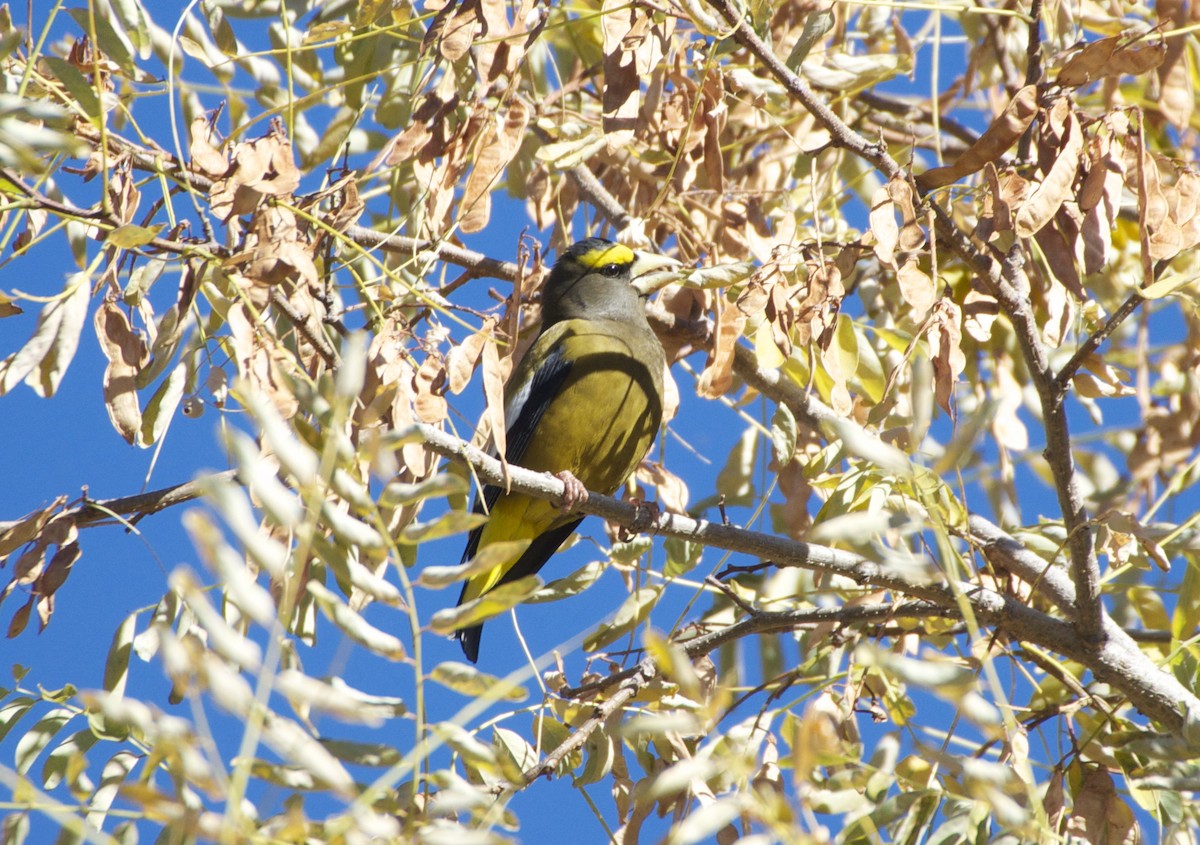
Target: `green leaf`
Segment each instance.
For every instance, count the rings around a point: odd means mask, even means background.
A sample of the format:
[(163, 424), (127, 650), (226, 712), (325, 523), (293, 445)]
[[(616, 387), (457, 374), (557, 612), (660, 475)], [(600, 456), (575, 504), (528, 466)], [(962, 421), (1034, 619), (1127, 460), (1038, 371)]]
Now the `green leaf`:
[(788, 405), (781, 403), (777, 407), (772, 419), (771, 428), (771, 435), (775, 452), (776, 460), (780, 467), (785, 467), (793, 460), (798, 434), (797, 425), (794, 415)]
[(0, 709), (0, 741), (4, 738), (15, 725), (36, 703), (36, 699), (26, 696), (20, 696), (4, 704)]
[(425, 566), (416, 582), (420, 586), (432, 589), (439, 589), (488, 571), (498, 566), (517, 560), (528, 547), (531, 541), (527, 540), (515, 540), (490, 543), (479, 550), (475, 557), (465, 563), (455, 566)]
[(655, 605), (663, 590), (663, 584), (652, 587), (643, 587), (628, 596), (609, 622), (602, 623), (585, 639), (583, 647), (586, 652), (596, 651), (630, 632), (646, 618)]
[(91, 84), (77, 68), (66, 60), (48, 54), (41, 56), (41, 60), (48, 66), (51, 72), (63, 85), (72, 98), (79, 106), (87, 117), (97, 119), (101, 112), (99, 100)]
[(395, 747), (380, 743), (361, 743), (344, 740), (321, 739), (321, 743), (328, 751), (341, 761), (357, 765), (376, 768), (390, 767), (399, 763), (402, 757), (401, 752)]
[(1200, 619), (1200, 556), (1193, 554), (1185, 554), (1186, 566), (1183, 573), (1171, 622), (1171, 634), (1174, 641), (1181, 641), (1193, 637), (1197, 619)]
[(23, 775), (26, 774), (39, 755), (49, 744), (57, 733), (75, 717), (75, 712), (66, 708), (56, 708), (45, 715), (18, 740), (14, 756), (14, 764), (16, 771)]
[(560, 600), (580, 594), (594, 583), (604, 572), (605, 564), (599, 561), (592, 561), (569, 575), (551, 582), (530, 597), (528, 603), (540, 603)]
[(487, 515), (472, 512), (456, 511), (449, 511), (433, 521), (422, 523), (414, 523), (407, 526), (396, 539), (407, 544), (418, 544), (461, 533), (466, 533), (487, 522)]
[(124, 224), (110, 231), (105, 240), (109, 245), (124, 249), (139, 247), (151, 243), (165, 229), (165, 223), (150, 227), (144, 227), (133, 224)]
[(747, 428), (729, 455), (725, 465), (717, 476), (716, 485), (717, 491), (725, 496), (727, 501), (732, 504), (747, 503), (754, 497), (753, 474), (754, 470), (758, 432), (756, 428)]
[(469, 698), (486, 699), (496, 701), (503, 700), (517, 702), (524, 701), (528, 696), (528, 691), (522, 686), (483, 672), (471, 665), (455, 661), (448, 661), (440, 664), (433, 669), (429, 676), (434, 681)]
[(800, 36), (790, 52), (785, 62), (786, 66), (794, 72), (798, 73), (801, 65), (815, 44), (833, 28), (835, 22), (832, 8), (821, 10), (815, 10), (808, 13)]
[(502, 584), (481, 596), (457, 607), (440, 611), (434, 614), (430, 622), (430, 630), (439, 634), (447, 634), (485, 621), (518, 605), (540, 589), (542, 582), (537, 576), (531, 575), (513, 582)]
[(103, 687), (106, 691), (123, 694), (128, 675), (129, 664), (138, 613), (136, 612), (126, 617), (114, 633), (105, 663)]
[(409, 483), (391, 482), (385, 486), (379, 497), (379, 506), (384, 507), (395, 507), (432, 498), (447, 497), (466, 494), (469, 490), (469, 483), (461, 476), (448, 473), (441, 473), (417, 483)]
[(683, 575), (695, 568), (702, 558), (704, 548), (703, 544), (691, 541), (678, 537), (670, 537), (665, 540), (663, 545), (667, 560), (664, 566), (664, 575), (668, 578), (673, 578)]
[(42, 785), (45, 790), (54, 790), (68, 774), (73, 774), (72, 782), (67, 785), (74, 790), (79, 790), (80, 786), (88, 782), (83, 774), (86, 770), (86, 752), (95, 745), (99, 738), (88, 728), (76, 732), (58, 744), (47, 758), (42, 770)]
[(615, 755), (613, 746), (614, 738), (605, 731), (597, 730), (591, 732), (584, 744), (584, 770), (574, 779), (574, 785), (578, 788), (589, 784), (598, 783), (608, 776), (611, 772)]

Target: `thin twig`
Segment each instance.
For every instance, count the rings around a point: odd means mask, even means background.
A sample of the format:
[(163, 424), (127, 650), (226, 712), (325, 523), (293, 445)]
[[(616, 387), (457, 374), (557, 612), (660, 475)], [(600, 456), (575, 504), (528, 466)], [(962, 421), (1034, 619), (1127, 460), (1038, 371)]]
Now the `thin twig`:
[(1014, 242), (1004, 259), (1002, 280), (995, 287), (998, 299), (1013, 323), (1016, 338), (1040, 401), (1046, 440), (1043, 455), (1051, 470), (1066, 532), (1072, 576), (1076, 592), (1074, 620), (1083, 639), (1098, 644), (1104, 635), (1104, 610), (1100, 598), (1099, 567), (1092, 539), (1093, 531), (1085, 508), (1074, 461), (1064, 400), (1065, 393), (1056, 382), (1031, 304), (1024, 292), (1023, 253), (1019, 242)]
[(278, 287), (272, 287), (270, 296), (272, 304), (280, 310), (301, 336), (311, 344), (327, 365), (334, 370), (339, 366), (339, 356), (336, 350), (318, 328), (314, 329), (308, 318), (295, 309)]
[(516, 279), (519, 269), (515, 263), (494, 259), (474, 251), (443, 242), (437, 242), (398, 235), (382, 233), (359, 225), (347, 227), (345, 235), (359, 245), (370, 248), (377, 247), (389, 252), (412, 255), (431, 252), (440, 259), (474, 272), (477, 277), (484, 276), (511, 281)]
[(1090, 335), (1056, 376), (1054, 387), (1060, 393), (1066, 393), (1068, 384), (1087, 358), (1094, 353), (1145, 300), (1139, 293), (1133, 293), (1124, 301), (1099, 330)]
[(523, 779), (526, 786), (543, 776), (551, 775), (568, 755), (581, 748), (593, 732), (606, 722), (611, 716), (620, 710), (658, 673), (654, 663), (648, 659), (634, 667), (637, 674), (628, 681), (608, 699), (598, 706), (593, 714), (566, 740), (546, 756), (544, 760), (524, 772)]
[[(950, 613), (965, 599), (979, 623), (992, 626), (1018, 640), (1032, 642), (1088, 665), (1097, 678), (1121, 690), (1135, 706), (1174, 732), (1182, 731), (1186, 713), (1200, 714), (1200, 699), (1155, 665), (1105, 616), (1105, 636), (1096, 642), (1083, 639), (1072, 624), (1027, 606), (1017, 599), (974, 584), (917, 581), (892, 567), (846, 551), (668, 513), (660, 513), (647, 530), (773, 561), (780, 567), (794, 566), (843, 576), (857, 583), (913, 597)], [(463, 441), (430, 426), (419, 425), (412, 428), (424, 438), (426, 447), (455, 461), (470, 465), (484, 482), (498, 484), (508, 481), (513, 491), (552, 501), (564, 494), (563, 484), (556, 477), (509, 465), (506, 473), (497, 459)], [(646, 515), (629, 503), (593, 492), (579, 510), (628, 526)], [(745, 621), (749, 624), (764, 624), (759, 616)]]
[[(137, 495), (100, 500), (84, 500), (78, 505), (62, 512), (60, 516), (69, 518), (77, 528), (111, 523), (114, 515), (134, 517), (133, 521), (168, 508), (200, 498), (214, 481), (236, 479), (236, 471), (228, 470), (191, 481)], [(0, 535), (20, 525), (25, 520), (20, 519), (0, 522)]]

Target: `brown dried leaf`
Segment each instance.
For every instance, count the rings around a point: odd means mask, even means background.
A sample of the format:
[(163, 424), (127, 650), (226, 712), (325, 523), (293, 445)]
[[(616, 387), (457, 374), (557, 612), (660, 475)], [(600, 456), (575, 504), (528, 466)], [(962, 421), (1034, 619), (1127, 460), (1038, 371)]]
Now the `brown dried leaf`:
[(1134, 814), (1117, 793), (1111, 775), (1100, 766), (1085, 764), (1086, 768), (1081, 785), (1074, 797), (1074, 804), (1067, 826), (1067, 834), (1079, 838), (1090, 845), (1134, 845), (1140, 841), (1140, 834)]
[(329, 191), (337, 197), (336, 204), (326, 217), (325, 223), (336, 232), (343, 232), (358, 221), (365, 209), (365, 203), (360, 197), (355, 176), (347, 175), (330, 187)]
[(699, 395), (706, 398), (716, 398), (725, 394), (732, 385), (732, 372), (734, 349), (743, 331), (747, 318), (736, 305), (722, 296), (717, 303), (716, 326), (713, 348), (706, 366), (699, 379), (698, 390)]
[(444, 359), (438, 353), (429, 353), (412, 380), (416, 395), (413, 405), (418, 421), (430, 424), (438, 424), (446, 418), (448, 411), (448, 404), (443, 395), (447, 382)]
[(880, 262), (888, 266), (895, 266), (895, 251), (899, 241), (899, 229), (895, 217), (895, 206), (888, 185), (881, 185), (872, 196), (869, 217), (869, 226), (875, 240), (873, 247), (875, 254)]
[(1014, 221), (1017, 235), (1022, 238), (1027, 238), (1038, 232), (1055, 217), (1064, 201), (1073, 195), (1072, 188), (1079, 170), (1084, 144), (1082, 129), (1070, 106), (1069, 100), (1065, 97), (1059, 99), (1050, 110), (1047, 124), (1053, 124), (1061, 120), (1062, 129), (1059, 147), (1045, 150), (1053, 160), (1046, 174), (1027, 199), (1018, 207)]
[(907, 181), (900, 178), (893, 178), (887, 186), (891, 197), (900, 215), (899, 249), (905, 252), (915, 251), (923, 247), (926, 242), (925, 234), (918, 224), (912, 188)]
[(423, 51), (433, 36), (437, 38), (438, 50), (447, 61), (454, 62), (466, 55), (480, 28), (479, 14), (480, 10), (479, 0), (451, 0), (439, 11), (430, 27), (422, 46)]
[(1076, 261), (1075, 250), (1079, 244), (1079, 227), (1075, 222), (1073, 214), (1079, 212), (1074, 203), (1067, 201), (1057, 213), (1052, 225), (1048, 225), (1039, 230), (1034, 237), (1040, 247), (1048, 268), (1053, 278), (1069, 291), (1078, 301), (1086, 300), (1087, 295), (1082, 286), (1081, 279)]
[(961, 348), (962, 332), (962, 315), (959, 306), (947, 298), (941, 298), (935, 307), (929, 333), (935, 384), (935, 397), (940, 407), (953, 418), (954, 413), (951, 401), (954, 385), (966, 367), (966, 358)]
[(110, 420), (117, 431), (129, 443), (135, 443), (141, 427), (141, 411), (136, 389), (137, 375), (148, 360), (149, 352), (140, 334), (134, 331), (124, 311), (114, 301), (105, 301), (95, 314), (95, 326), (102, 350), (109, 363), (105, 371), (103, 382), (103, 393)]
[(991, 424), (992, 433), (1001, 447), (1016, 452), (1024, 451), (1029, 445), (1029, 433), (1019, 414), (1023, 404), (1022, 386), (1013, 372), (1014, 363), (1011, 357), (1005, 354), (997, 356), (994, 369), (995, 377), (993, 389), (993, 396), (996, 402), (996, 409)]
[(510, 103), (501, 122), (499, 115), (491, 115), (487, 117), (479, 139), (475, 165), (466, 182), (460, 208), (459, 229), (465, 233), (474, 233), (484, 230), (490, 218), (492, 187), (519, 150), (523, 140), (529, 116), (528, 108), (522, 100), (514, 98)]
[(644, 461), (639, 466), (635, 475), (637, 482), (655, 487), (658, 502), (668, 513), (686, 514), (689, 495), (687, 486), (683, 479), (668, 470), (659, 462)]
[(990, 340), (992, 328), (999, 314), (999, 305), (997, 300), (993, 297), (975, 290), (969, 290), (963, 301), (964, 329), (970, 337), (980, 343), (985, 343)]
[(649, 17), (646, 11), (635, 5), (624, 3), (619, 0), (603, 0), (601, 7), (604, 59), (603, 64), (604, 79), (603, 96), (603, 128), (609, 152), (619, 150), (633, 141), (640, 107), (640, 80), (633, 50), (625, 43), (627, 36), (633, 44), (644, 37)]
[(1171, 206), (1164, 188), (1157, 158), (1149, 150), (1143, 149), (1142, 154), (1139, 205), (1140, 222), (1143, 229), (1143, 242), (1152, 261), (1169, 260), (1178, 254), (1183, 236), (1171, 214)]
[[(1112, 36), (1086, 45), (1068, 60), (1059, 73), (1056, 81), (1061, 87), (1069, 88), (1082, 86), (1103, 77), (1128, 74), (1136, 76), (1158, 67), (1166, 56), (1166, 47), (1160, 32), (1135, 34), (1132, 39), (1127, 35)], [(1153, 40), (1147, 41), (1147, 36)]]
[(254, 214), (243, 251), (227, 259), (224, 265), (228, 268), (239, 268), (244, 276), (254, 284), (269, 287), (291, 279), (298, 289), (319, 288), (320, 276), (314, 257), (315, 244), (309, 242), (305, 233), (301, 231), (295, 212), (283, 206), (273, 204), (261, 208)]
[(492, 431), (492, 441), (498, 455), (503, 456), (507, 450), (507, 425), (505, 411), (504, 386), (508, 379), (513, 361), (512, 355), (507, 355), (502, 358), (499, 353), (499, 344), (494, 336), (489, 337), (483, 348), (482, 365), (484, 390), (486, 405), (485, 413)]
[[(1159, 109), (1170, 124), (1177, 130), (1182, 132), (1190, 125), (1196, 104), (1196, 93), (1192, 83), (1188, 60), (1183, 60), (1171, 63), (1170, 68), (1160, 67), (1160, 90), (1158, 100)], [(1185, 47), (1187, 42), (1184, 38), (1172, 39), (1172, 46)], [(1166, 74), (1161, 73), (1166, 68)]]
[(27, 602), (15, 612), (6, 633), (7, 638), (11, 639), (17, 637), (24, 629), (27, 626), (30, 615), (37, 597), (31, 595)]
[[(294, 358), (287, 352), (273, 344), (269, 345), (259, 338), (255, 322), (250, 316), (244, 303), (239, 302), (231, 306), (227, 313), (227, 321), (239, 376), (246, 380), (251, 389), (269, 397), (282, 417), (286, 420), (294, 416), (300, 404), (284, 374), (294, 364)], [(248, 281), (240, 280), (243, 287), (250, 287)], [(239, 282), (239, 277), (234, 273), (230, 277)]]
[(897, 279), (903, 299), (908, 303), (912, 310), (912, 319), (919, 322), (924, 318), (934, 303), (936, 296), (936, 287), (933, 279), (922, 270), (916, 257), (912, 255), (898, 268)]
[[(704, 103), (701, 117), (704, 125), (703, 140), (703, 169), (708, 189), (719, 194), (725, 191), (724, 158), (721, 146), (721, 138), (728, 115), (728, 109), (722, 100), (723, 94), (720, 88), (719, 69), (715, 67), (706, 81), (703, 89)], [(751, 239), (755, 231), (754, 218), (752, 214), (748, 216), (747, 236)], [(756, 208), (752, 203), (748, 210), (752, 211)]]
[(23, 309), (19, 306), (13, 298), (0, 291), (0, 318), (15, 316), (24, 313)]
[(1056, 284), (1044, 283), (1042, 290), (1042, 306), (1046, 309), (1047, 317), (1042, 326), (1043, 341), (1052, 348), (1059, 348), (1073, 326), (1077, 309), (1077, 298), (1068, 291), (1066, 284)]
[(60, 546), (51, 559), (44, 572), (37, 582), (35, 592), (44, 597), (52, 596), (65, 582), (73, 566), (81, 556), (81, 547), (75, 539)]
[(822, 364), (832, 383), (829, 396), (829, 404), (838, 415), (848, 417), (853, 410), (853, 398), (849, 390), (848, 381), (857, 371), (858, 355), (857, 341), (851, 319), (845, 315), (838, 315), (835, 320), (817, 339)]
[(1082, 366), (1073, 379), (1074, 386), (1081, 395), (1087, 398), (1116, 397), (1136, 395), (1133, 386), (1125, 383), (1122, 378), (1123, 373), (1097, 355), (1091, 354), (1082, 362)]
[(641, 83), (654, 72), (664, 58), (674, 26), (674, 17), (665, 16), (657, 23), (644, 7), (615, 0), (604, 0), (601, 7), (604, 62), (603, 108), (602, 126), (608, 151), (615, 152), (633, 141), (643, 113)]
[(229, 168), (229, 162), (226, 156), (215, 147), (210, 140), (213, 129), (208, 116), (200, 115), (193, 119), (190, 127), (191, 141), (189, 150), (191, 158), (191, 169), (215, 179), (225, 175)]
[(496, 323), (495, 318), (488, 317), (481, 328), (461, 343), (453, 347), (447, 354), (446, 363), (449, 389), (452, 394), (457, 395), (467, 386), (485, 346), (491, 339), (491, 335)]
[(923, 192), (946, 186), (983, 168), (985, 164), (996, 161), (1015, 143), (1031, 124), (1037, 113), (1037, 86), (1031, 85), (1019, 90), (999, 117), (993, 122), (979, 139), (951, 165), (931, 169), (915, 177), (918, 188)]
[(1100, 272), (1107, 263), (1112, 245), (1112, 224), (1106, 217), (1100, 204), (1086, 212), (1081, 231), (1083, 246), (1083, 273), (1089, 275)]
[(267, 134), (260, 138), (234, 145), (230, 164), (223, 175), (214, 181), (210, 197), (213, 213), (223, 219), (248, 214), (255, 210), (266, 196), (290, 196), (298, 186), (300, 175), (295, 165), (291, 144), (280, 121), (274, 120)]
[(1179, 225), (1181, 242), (1181, 251), (1191, 249), (1200, 244), (1200, 174), (1190, 169), (1179, 174), (1174, 188), (1177, 199), (1175, 218)]
[(50, 520), (66, 502), (67, 498), (64, 494), (58, 497), (45, 507), (24, 516), (13, 526), (0, 534), (0, 563), (14, 550), (40, 536)]

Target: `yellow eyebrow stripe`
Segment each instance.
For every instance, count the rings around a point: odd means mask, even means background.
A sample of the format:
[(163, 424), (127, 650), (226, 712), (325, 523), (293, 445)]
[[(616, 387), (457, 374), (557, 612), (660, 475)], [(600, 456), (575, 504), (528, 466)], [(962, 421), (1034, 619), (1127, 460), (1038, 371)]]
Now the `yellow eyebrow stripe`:
[(634, 262), (636, 256), (632, 250), (626, 246), (619, 244), (612, 244), (602, 248), (593, 250), (579, 257), (579, 262), (591, 270), (611, 263), (622, 264), (630, 264)]

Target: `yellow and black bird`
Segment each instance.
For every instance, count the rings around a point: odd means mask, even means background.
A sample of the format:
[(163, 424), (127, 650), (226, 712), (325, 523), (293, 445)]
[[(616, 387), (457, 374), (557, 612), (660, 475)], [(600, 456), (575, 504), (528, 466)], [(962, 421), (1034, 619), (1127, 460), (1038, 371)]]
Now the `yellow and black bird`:
[[(643, 300), (651, 292), (637, 282), (647, 274), (676, 263), (670, 258), (644, 253), (598, 238), (589, 238), (573, 244), (558, 258), (543, 289), (541, 332), (516, 369), (505, 390), (506, 462), (559, 476), (567, 487), (566, 503), (562, 509), (547, 501), (486, 486), (475, 508), (489, 513), (488, 522), (471, 532), (463, 556), (464, 563), (489, 544), (501, 541), (529, 541), (528, 547), (515, 558), (467, 580), (458, 604), (473, 600), (497, 586), (538, 572), (583, 519), (569, 511), (590, 489), (610, 496), (626, 481), (649, 450), (662, 422), (665, 352), (646, 319)], [(467, 659), (477, 662), (482, 624), (460, 630), (458, 636)]]

